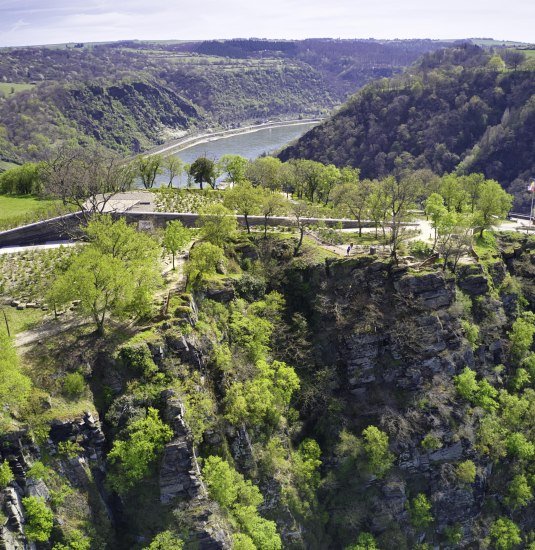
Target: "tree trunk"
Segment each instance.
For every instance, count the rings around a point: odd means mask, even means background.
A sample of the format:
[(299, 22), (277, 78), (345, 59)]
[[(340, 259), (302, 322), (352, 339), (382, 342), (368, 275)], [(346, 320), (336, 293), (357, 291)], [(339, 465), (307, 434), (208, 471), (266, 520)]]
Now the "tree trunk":
[(264, 226), (264, 238), (267, 239), (267, 221), (268, 217), (266, 216), (263, 218), (265, 219)]
[(250, 234), (250, 227), (248, 219), (248, 215), (246, 214), (244, 214), (244, 218), (248, 234)]
[(294, 250), (294, 257), (297, 256), (298, 253), (302, 244), (304, 236), (304, 227), (303, 227), (299, 229), (300, 231), (300, 238), (298, 243), (295, 249)]
[(173, 265), (172, 269), (175, 270), (175, 254), (173, 251), (172, 256), (172, 267)]

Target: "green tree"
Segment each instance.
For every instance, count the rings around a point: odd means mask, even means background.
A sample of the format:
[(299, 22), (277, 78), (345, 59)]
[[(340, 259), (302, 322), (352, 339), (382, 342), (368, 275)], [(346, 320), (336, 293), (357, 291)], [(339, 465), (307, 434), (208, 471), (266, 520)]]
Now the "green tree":
[(215, 190), (217, 175), (216, 165), (213, 160), (209, 159), (206, 157), (199, 157), (189, 166), (189, 173), (194, 179), (195, 183), (199, 184), (201, 191), (203, 188), (203, 183), (208, 183)]
[(22, 499), (26, 517), (25, 532), (26, 537), (31, 541), (44, 542), (48, 541), (53, 527), (53, 512), (47, 507), (43, 498), (39, 497), (30, 496)]
[(472, 460), (467, 460), (458, 464), (456, 468), (456, 474), (459, 481), (464, 484), (470, 484), (474, 483), (476, 476), (476, 466)]
[(427, 199), (425, 203), (425, 213), (431, 220), (432, 225), (434, 229), (434, 240), (433, 251), (435, 248), (437, 243), (438, 235), (438, 227), (441, 221), (447, 213), (447, 209), (444, 203), (444, 199), (441, 194), (436, 193), (432, 193)]
[(176, 177), (180, 176), (184, 169), (184, 163), (179, 157), (174, 155), (170, 155), (163, 159), (163, 167), (167, 170), (169, 181), (168, 186), (169, 188), (173, 187), (173, 181)]
[(192, 279), (195, 283), (200, 280), (205, 276), (215, 274), (218, 266), (225, 258), (223, 250), (219, 247), (208, 242), (204, 242), (194, 246), (191, 250), (188, 263), (186, 265), (186, 273), (188, 277), (188, 281)]
[(526, 477), (524, 474), (518, 474), (513, 479), (509, 485), (507, 490), (507, 494), (505, 498), (505, 503), (513, 509), (515, 510), (527, 506), (533, 499), (533, 493)]
[(140, 178), (145, 189), (150, 189), (154, 187), (156, 177), (163, 172), (164, 164), (164, 158), (160, 155), (143, 156), (141, 155), (136, 158), (134, 163), (137, 173)]
[(173, 436), (173, 430), (161, 420), (156, 409), (150, 407), (145, 418), (135, 421), (126, 429), (126, 438), (115, 440), (112, 448), (108, 455), (108, 460), (112, 467), (109, 477), (110, 484), (118, 493), (125, 493), (148, 474), (150, 469), (163, 450), (165, 445)]
[(445, 206), (449, 212), (462, 212), (467, 199), (467, 192), (464, 188), (461, 180), (456, 174), (447, 174), (442, 177), (439, 189), (439, 194), (443, 197)]
[(490, 536), (497, 550), (511, 550), (522, 542), (521, 532), (517, 525), (508, 518), (500, 517), (492, 525), (490, 529)]
[(241, 155), (227, 154), (221, 157), (218, 162), (219, 168), (221, 172), (226, 173), (230, 181), (234, 184), (240, 183), (244, 181), (248, 160)]
[(277, 214), (281, 214), (284, 212), (287, 202), (279, 193), (266, 190), (262, 195), (261, 208), (261, 213), (264, 218), (264, 237), (267, 238), (267, 233), (268, 219)]
[(0, 411), (0, 415), (9, 411), (14, 411), (25, 404), (30, 394), (32, 386), (30, 379), (25, 375), (21, 371), (17, 354), (9, 337), (0, 330), (0, 348), (2, 352), (0, 355), (0, 401), (2, 404), (3, 411)]
[(68, 532), (65, 538), (66, 539), (65, 544), (57, 543), (53, 546), (52, 550), (90, 550), (91, 544), (91, 539), (83, 534), (80, 530), (73, 529)]
[(375, 539), (371, 533), (363, 532), (358, 535), (357, 542), (346, 547), (345, 550), (380, 550)]
[(513, 197), (504, 190), (499, 183), (493, 180), (487, 180), (480, 186), (478, 199), (476, 203), (476, 215), (477, 225), (480, 230), (480, 237), (482, 237), (485, 229), (489, 229), (499, 221), (505, 218), (510, 210), (512, 205)]
[(487, 68), (492, 71), (495, 71), (500, 72), (504, 70), (505, 70), (506, 66), (504, 60), (498, 55), (493, 55), (489, 60), (487, 63)]
[(431, 513), (431, 505), (425, 494), (419, 493), (411, 502), (409, 508), (410, 521), (414, 528), (421, 529), (428, 527), (432, 523), (434, 519)]
[(229, 209), (235, 211), (239, 214), (244, 216), (247, 232), (250, 233), (249, 216), (252, 215), (259, 214), (262, 201), (262, 194), (259, 190), (254, 188), (250, 182), (244, 180), (239, 183), (234, 185), (231, 189), (226, 190), (224, 196), (224, 205)]
[(218, 203), (214, 203), (203, 207), (199, 212), (198, 225), (201, 230), (201, 234), (204, 239), (214, 245), (221, 247), (230, 241), (236, 232), (237, 228), (237, 221), (234, 214), (222, 204)]
[(406, 231), (405, 224), (410, 218), (410, 211), (419, 195), (421, 187), (418, 180), (410, 177), (404, 177), (399, 180), (392, 176), (385, 179), (382, 183), (387, 200), (388, 208), (387, 210), (388, 214), (387, 219), (390, 225), (390, 245), (392, 258), (397, 262), (397, 253)]
[(238, 533), (233, 535), (233, 541), (232, 539), (233, 544), (232, 546), (233, 550), (257, 550), (257, 548), (253, 541), (249, 536), (242, 533)]
[(4, 489), (10, 483), (14, 480), (14, 476), (12, 471), (7, 460), (4, 460), (0, 465), (0, 490)]
[(224, 460), (216, 456), (209, 456), (204, 462), (202, 472), (210, 497), (227, 509), (231, 509), (237, 504), (257, 507), (263, 502), (263, 498), (258, 488), (250, 481), (244, 479), (243, 475), (235, 470)]
[(37, 163), (26, 163), (21, 166), (9, 169), (0, 174), (0, 193), (7, 194), (18, 194), (23, 195), (33, 194), (35, 195), (41, 193), (43, 183), (41, 174), (42, 168), (41, 164)]
[(151, 542), (149, 546), (144, 549), (146, 550), (183, 550), (184, 546), (184, 542), (174, 533), (172, 531), (166, 530), (156, 535)]
[(373, 187), (372, 181), (368, 180), (357, 181), (353, 183), (346, 183), (336, 186), (332, 193), (332, 199), (334, 204), (339, 207), (344, 214), (347, 214), (357, 221), (360, 237), (362, 234), (362, 230), (363, 222), (368, 215), (369, 200)]
[(85, 380), (82, 374), (78, 372), (69, 373), (64, 377), (63, 382), (63, 392), (67, 397), (74, 398), (79, 398), (84, 392), (86, 388)]
[(295, 201), (290, 204), (290, 210), (293, 216), (295, 225), (297, 226), (299, 233), (299, 239), (294, 251), (294, 256), (297, 256), (302, 245), (306, 229), (310, 226), (311, 222), (310, 220), (314, 215), (314, 210), (309, 204), (299, 201)]
[(281, 186), (281, 176), (283, 172), (281, 161), (277, 158), (267, 156), (265, 157), (261, 157), (249, 162), (246, 168), (245, 177), (256, 187), (263, 187), (272, 191), (280, 190)]
[(394, 460), (394, 456), (389, 450), (389, 444), (388, 435), (375, 426), (371, 425), (366, 428), (362, 433), (363, 439), (363, 448), (367, 458), (368, 466), (372, 474), (380, 478), (384, 477), (387, 471), (392, 467)]
[(529, 352), (533, 343), (533, 338), (535, 334), (535, 315), (531, 312), (527, 312), (515, 320), (512, 326), (512, 330), (508, 334), (511, 345), (511, 353), (516, 357), (520, 359)]
[(175, 257), (177, 253), (184, 249), (184, 247), (191, 241), (191, 231), (187, 228), (178, 220), (170, 220), (166, 226), (162, 243), (165, 250), (172, 255), (172, 262), (173, 270), (175, 270)]
[(277, 426), (283, 413), (286, 412), (293, 394), (300, 386), (299, 379), (294, 369), (283, 362), (277, 361), (271, 363), (261, 360), (257, 362), (255, 375), (251, 380), (233, 383), (227, 391), (225, 399), (226, 418), (233, 424), (245, 423), (252, 426)]
[(77, 254), (64, 272), (59, 273), (51, 288), (48, 298), (49, 303), (61, 305), (76, 299), (80, 300), (79, 312), (91, 315), (96, 325), (98, 334), (104, 334), (106, 321), (111, 314), (121, 317), (132, 314), (140, 316), (145, 315), (150, 311), (154, 289), (160, 284), (161, 278), (158, 267), (159, 244), (148, 236), (127, 225), (124, 219), (114, 222), (108, 215), (90, 221), (85, 231), (90, 243)]

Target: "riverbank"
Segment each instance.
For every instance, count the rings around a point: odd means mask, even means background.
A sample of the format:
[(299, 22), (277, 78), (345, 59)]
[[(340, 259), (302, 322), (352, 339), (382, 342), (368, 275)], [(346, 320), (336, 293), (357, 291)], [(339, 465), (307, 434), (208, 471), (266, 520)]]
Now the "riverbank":
[(212, 132), (204, 132), (200, 134), (187, 135), (172, 141), (165, 143), (146, 152), (145, 155), (148, 156), (159, 154), (164, 156), (168, 156), (203, 143), (227, 138), (238, 135), (248, 134), (271, 128), (279, 128), (303, 125), (309, 125), (315, 123), (319, 123), (324, 119), (320, 118), (314, 118), (310, 119), (302, 119), (283, 121), (271, 122), (255, 125), (250, 125), (229, 130), (225, 130)]

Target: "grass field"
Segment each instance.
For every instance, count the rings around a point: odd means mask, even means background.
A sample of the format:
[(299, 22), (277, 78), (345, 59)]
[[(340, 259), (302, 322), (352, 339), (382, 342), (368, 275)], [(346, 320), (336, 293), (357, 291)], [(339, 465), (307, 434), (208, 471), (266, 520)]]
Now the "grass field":
[(12, 196), (0, 195), (0, 222), (18, 218), (25, 215), (31, 215), (43, 210), (53, 208), (54, 206), (59, 204), (59, 201), (49, 200), (43, 200), (29, 196)]
[(17, 166), (16, 164), (5, 161), (0, 160), (0, 172), (13, 168)]
[(0, 82), (0, 95), (6, 96), (6, 97), (13, 93), (17, 93), (26, 90), (31, 90), (34, 86), (33, 84), (23, 83), (18, 83)]

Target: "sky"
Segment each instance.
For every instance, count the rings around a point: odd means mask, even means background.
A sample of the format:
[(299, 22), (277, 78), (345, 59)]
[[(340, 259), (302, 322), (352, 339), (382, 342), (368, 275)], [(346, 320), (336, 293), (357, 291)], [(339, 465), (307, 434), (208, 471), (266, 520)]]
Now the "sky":
[(318, 37), (349, 38), (426, 38), (445, 39), (483, 37), (529, 42), (535, 42), (535, 0), (529, 0), (238, 0), (19, 0), (0, 0), (0, 46), (12, 46), (135, 39), (148, 40), (189, 40), (248, 37), (291, 39)]

